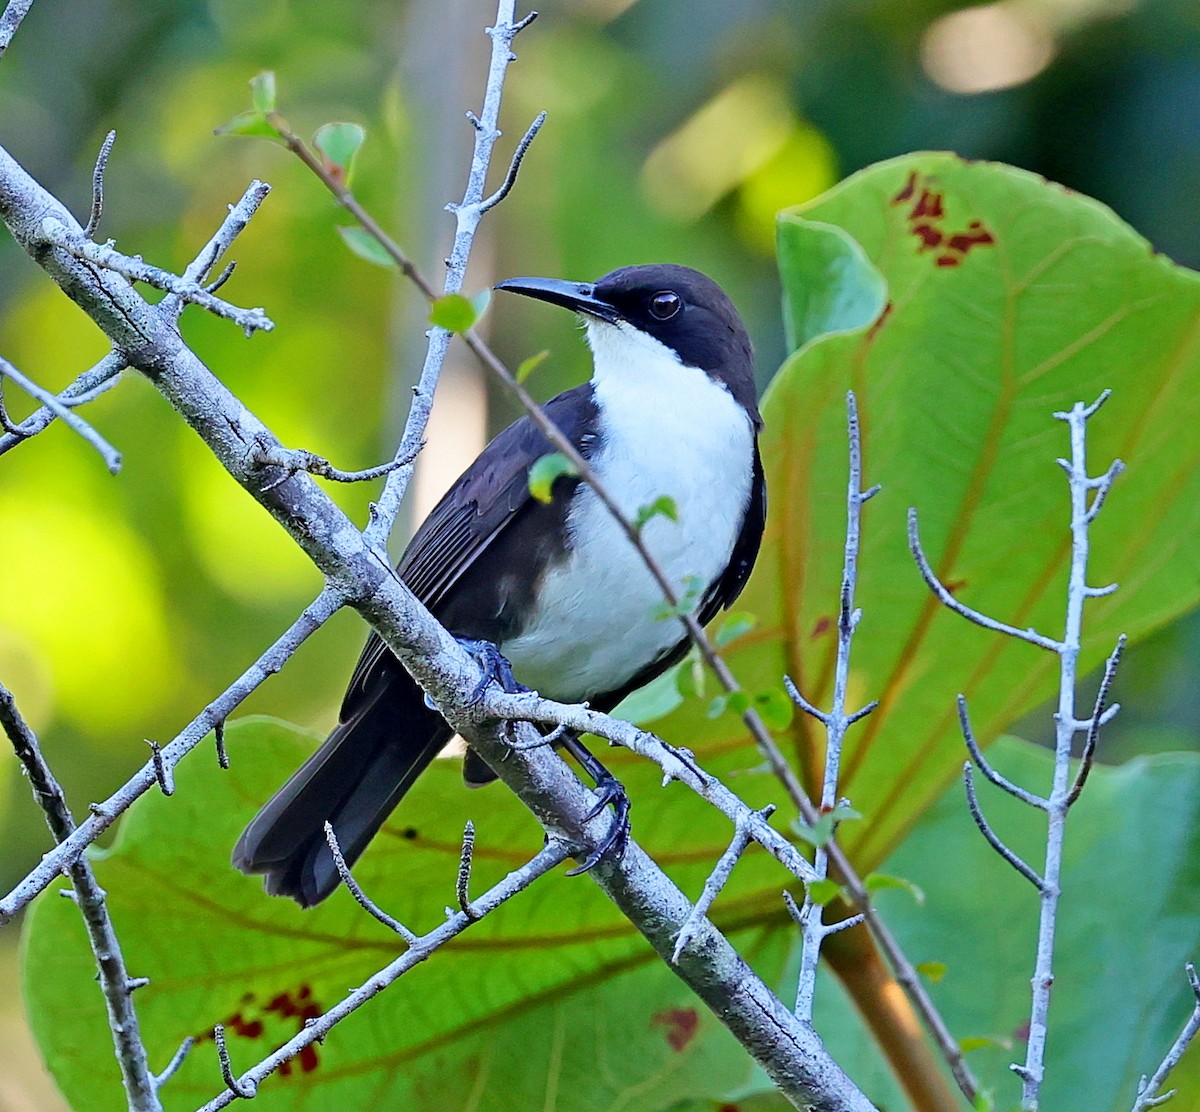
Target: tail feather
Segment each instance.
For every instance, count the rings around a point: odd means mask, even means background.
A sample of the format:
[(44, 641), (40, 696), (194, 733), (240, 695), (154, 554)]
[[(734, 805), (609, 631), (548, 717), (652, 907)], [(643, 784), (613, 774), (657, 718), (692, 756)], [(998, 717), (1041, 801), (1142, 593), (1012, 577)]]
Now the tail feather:
[(265, 874), (264, 885), (269, 894), (290, 896), (306, 908), (320, 902), (336, 889), (340, 879), (324, 834), (323, 824), (330, 821), (347, 863), (354, 863), (417, 777), (453, 734), (441, 716), (427, 707), (420, 687), (405, 674), (401, 680), (395, 674), (346, 721), (337, 726), (325, 742), (264, 806), (243, 832), (232, 854), (233, 864), (243, 872)]

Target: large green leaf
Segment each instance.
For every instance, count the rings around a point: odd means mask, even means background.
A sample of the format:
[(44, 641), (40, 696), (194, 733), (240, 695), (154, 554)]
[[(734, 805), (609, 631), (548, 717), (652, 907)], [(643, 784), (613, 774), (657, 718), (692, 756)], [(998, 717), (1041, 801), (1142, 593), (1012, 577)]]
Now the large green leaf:
[[(1067, 1112), (1128, 1112), (1139, 1077), (1154, 1071), (1196, 1004), (1183, 965), (1200, 957), (1200, 757), (1189, 753), (1140, 758), (1116, 769), (1096, 768), (1068, 822), (1042, 1107)], [(918, 884), (926, 894), (922, 907), (900, 892), (881, 893), (879, 907), (911, 959), (945, 963), (946, 975), (929, 990), (955, 1036), (1008, 1042), (972, 1051), (967, 1059), (1001, 1112), (1020, 1106), (1020, 1084), (1007, 1067), (1024, 1059), (1039, 909), (1038, 894), (988, 847), (969, 817), (961, 784), (956, 784), (934, 805), (886, 866)], [(1045, 818), (984, 783), (980, 790), (986, 814), (1010, 846), (1040, 870), (1044, 858)], [(989, 755), (1018, 784), (1048, 780), (1052, 761), (1043, 750), (1007, 737)], [(855, 1077), (868, 1062), (856, 1032), (846, 1029), (837, 1012), (815, 1018), (837, 1060)], [(1193, 1047), (1169, 1082), (1180, 1091), (1168, 1107), (1184, 1112), (1200, 1110), (1200, 1047)]]
[[(828, 705), (836, 644), (835, 614), (841, 570), (846, 466), (845, 393), (856, 390), (862, 415), (866, 478), (884, 491), (865, 507), (858, 600), (864, 612), (852, 661), (851, 700), (881, 699), (880, 709), (848, 734), (842, 790), (865, 819), (843, 827), (843, 839), (865, 871), (877, 866), (955, 773), (964, 755), (953, 703), (958, 691), (968, 694), (977, 734), (986, 742), (1056, 689), (1056, 657), (977, 628), (943, 609), (920, 580), (906, 543), (906, 509), (918, 508), (923, 540), (935, 569), (963, 601), (1012, 624), (1062, 634), (1069, 544), (1067, 484), (1054, 458), (1070, 453), (1066, 426), (1051, 415), (1111, 387), (1114, 395), (1089, 426), (1089, 454), (1094, 474), (1119, 455), (1127, 464), (1093, 529), (1091, 583), (1120, 582), (1117, 594), (1087, 604), (1083, 665), (1098, 664), (1123, 630), (1133, 641), (1200, 602), (1200, 333), (1200, 278), (1161, 257), (1104, 206), (1020, 170), (923, 153), (867, 169), (810, 204), (781, 215), (779, 233), (787, 318), (797, 349), (776, 376), (763, 403), (770, 510), (763, 552), (739, 607), (758, 615), (758, 627), (726, 650), (736, 674), (753, 692), (775, 687), (786, 671), (818, 705)], [(693, 747), (702, 760), (740, 748), (747, 766), (756, 762), (739, 719), (729, 713), (713, 721), (693, 699), (655, 725), (666, 737)], [(824, 733), (799, 715), (780, 739), (810, 780), (819, 762)]]
[[(568, 878), (561, 870), (513, 900), (407, 975), (262, 1088), (255, 1108), (515, 1109), (543, 1107), (653, 1109), (743, 1086), (751, 1076), (751, 1060), (586, 877)], [(175, 796), (144, 796), (124, 819), (114, 848), (92, 855), (132, 972), (152, 980), (135, 998), (154, 1068), (161, 1069), (184, 1036), (202, 1039), (163, 1095), (167, 1109), (193, 1109), (222, 1088), (211, 1032), (214, 1022), (226, 1023), (234, 1068), (243, 1070), (297, 1032), (305, 1016), (326, 1009), (400, 953), (402, 945), (341, 890), (313, 912), (265, 895), (257, 878), (242, 877), (229, 866), (229, 852), (240, 830), (270, 789), (311, 750), (314, 738), (272, 720), (250, 719), (232, 725), (227, 738), (233, 767), (225, 773), (199, 753), (178, 769)], [(435, 761), (354, 871), (367, 892), (415, 931), (432, 930), (452, 904), (463, 822), (473, 816), (477, 827), (475, 894), (538, 851), (540, 829), (514, 796), (499, 785), (473, 793), (463, 788), (459, 761)], [(55, 889), (38, 898), (26, 925), (23, 978), (33, 1028), (54, 1076), (74, 1108), (97, 1112), (125, 1107), (92, 962), (77, 909)], [(726, 819), (677, 787), (664, 795), (647, 764), (627, 756), (612, 762), (638, 797), (637, 836), (694, 896), (731, 833)], [(718, 916), (743, 954), (774, 981), (785, 962), (790, 934), (772, 929), (789, 921), (780, 896), (784, 878), (772, 858), (757, 852), (743, 860)]]

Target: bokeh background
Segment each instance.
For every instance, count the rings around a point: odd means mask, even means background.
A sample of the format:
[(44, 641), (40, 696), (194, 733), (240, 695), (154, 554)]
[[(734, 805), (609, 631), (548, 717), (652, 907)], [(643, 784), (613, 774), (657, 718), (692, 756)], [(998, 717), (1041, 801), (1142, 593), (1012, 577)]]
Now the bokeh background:
[[(550, 0), (518, 45), (506, 92), (500, 160), (539, 109), (550, 113), (511, 197), (483, 225), (467, 292), (519, 273), (591, 279), (623, 263), (676, 260), (708, 271), (730, 291), (752, 327), (764, 384), (784, 355), (773, 253), (773, 215), (873, 161), (923, 147), (1012, 162), (1104, 200), (1172, 259), (1200, 267), (1200, 6), (1193, 0), (1006, 0), (974, 7), (938, 0)], [(183, 333), (205, 360), (287, 443), (315, 450), (346, 469), (371, 465), (389, 456), (423, 349), (424, 306), (399, 278), (348, 253), (334, 228), (348, 221), (296, 159), (266, 141), (213, 134), (249, 102), (248, 79), (264, 68), (277, 72), (280, 111), (302, 135), (333, 119), (362, 122), (369, 134), (352, 183), (359, 196), (436, 280), (453, 226), (442, 205), (461, 195), (473, 137), (463, 111), (479, 107), (493, 5), (490, 0), (38, 0), (0, 66), (0, 143), (79, 214), (88, 210), (92, 161), (106, 131), (117, 129), (101, 235), (165, 268), (181, 270), (254, 176), (275, 190), (233, 252), (240, 264), (226, 296), (268, 310), (278, 328), (247, 341), (235, 328), (190, 309)], [(317, 573), (143, 381), (131, 377), (88, 409), (88, 417), (125, 455), (117, 478), (71, 433), (59, 427), (0, 458), (0, 679), (15, 692), (77, 810), (111, 792), (146, 758), (145, 739), (167, 740), (265, 648), (321, 586)], [(47, 388), (60, 388), (107, 351), (102, 336), (9, 241), (0, 239), (0, 353)], [(1137, 648), (1120, 680), (1125, 728), (1162, 749), (1197, 747), (1199, 624), (1189, 619)], [(417, 516), (515, 409), (462, 354), (448, 368), (411, 512)], [(341, 614), (244, 706), (322, 728), (329, 725), (363, 633), (357, 616)], [(494, 302), (483, 326), (511, 365), (544, 348), (552, 353), (531, 384), (544, 397), (586, 376), (586, 352), (567, 317), (515, 299)], [(15, 984), (15, 929), (0, 934), (0, 1112), (59, 1107), (23, 1030)], [(14, 761), (0, 759), (0, 883), (6, 891), (45, 850), (49, 837)], [(360, 521), (375, 486), (331, 492)], [(1118, 727), (1101, 757), (1116, 761), (1132, 754)], [(33, 408), (10, 383), (5, 398), (17, 419)]]

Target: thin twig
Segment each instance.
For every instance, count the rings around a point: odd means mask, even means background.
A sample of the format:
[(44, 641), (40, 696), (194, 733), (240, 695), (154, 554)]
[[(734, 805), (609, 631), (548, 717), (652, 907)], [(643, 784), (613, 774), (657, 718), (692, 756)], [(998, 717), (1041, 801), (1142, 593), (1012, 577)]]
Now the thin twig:
[(103, 211), (103, 201), (104, 179), (108, 161), (116, 136), (115, 130), (110, 130), (101, 146), (93, 172), (92, 187), (92, 205), (88, 221), (84, 228), (84, 235), (91, 238), (97, 230)]
[(417, 940), (417, 936), (399, 921), (378, 907), (363, 891), (352, 874), (345, 860), (332, 826), (327, 820), (323, 825), (326, 839), (340, 877), (357, 902), (378, 921), (400, 936), (410, 946)]
[(0, 58), (1, 60), (18, 28), (27, 13), (32, 6), (33, 0), (10, 0), (0, 17)]
[(471, 919), (479, 918), (471, 903), (469, 892), (473, 861), (475, 837), (475, 826), (471, 820), (467, 820), (464, 829), (461, 848), (459, 868), (456, 879), (456, 897), (460, 910)]
[(252, 1080), (239, 1079), (234, 1076), (231, 1063), (224, 1036), (224, 1026), (218, 1023), (214, 1025), (213, 1032), (222, 1076), (228, 1090), (235, 1098), (252, 1099), (257, 1095), (257, 1083)]
[(119, 274), (134, 281), (140, 281), (173, 294), (185, 302), (195, 304), (218, 316), (233, 321), (249, 336), (258, 330), (271, 331), (275, 326), (261, 308), (242, 309), (214, 296), (201, 284), (146, 263), (139, 258), (123, 255), (109, 245), (82, 240), (58, 219), (48, 216), (42, 223), (42, 232), (45, 242), (64, 250), (76, 258)]
[[(198, 744), (268, 677), (278, 672), (298, 647), (344, 604), (341, 594), (328, 586), (280, 638), (219, 696), (205, 707), (159, 754), (165, 767), (174, 767), (183, 756)], [(8, 922), (62, 872), (81, 858), (87, 846), (94, 842), (139, 797), (158, 784), (153, 762), (148, 763), (102, 803), (92, 805), (90, 817), (44, 856), (41, 860), (0, 902), (0, 927)]]
[[(120, 471), (122, 462), (121, 454), (85, 420), (69, 408), (53, 394), (39, 386), (20, 372), (5, 359), (0, 358), (0, 377), (7, 377), (14, 381), (27, 393), (48, 408), (53, 414), (61, 419), (100, 454), (110, 472), (115, 475)], [(28, 434), (24, 434), (21, 426), (13, 427), (6, 419), (4, 426), (7, 434), (25, 439)]]
[(504, 199), (514, 186), (523, 160), (536, 135), (546, 121), (547, 115), (545, 111), (540, 111), (517, 146), (511, 159), (508, 171), (502, 184), (491, 196), (480, 202), (480, 212), (486, 212)]
[(1007, 863), (1028, 880), (1040, 893), (1046, 890), (1046, 883), (1041, 876), (1003, 842), (990, 826), (980, 807), (974, 785), (972, 764), (965, 761), (963, 769), (964, 786), (970, 813), (980, 831), (991, 846)]
[(1014, 637), (1046, 650), (1058, 653), (1061, 647), (1060, 643), (1039, 633), (1031, 628), (1023, 630), (987, 616), (959, 601), (941, 582), (932, 568), (921, 545), (919, 535), (917, 511), (911, 506), (908, 512), (908, 534), (910, 550), (927, 584), (946, 607), (973, 623), (991, 631)]
[(398, 468), (412, 463), (423, 446), (423, 442), (413, 450), (377, 466), (357, 471), (348, 471), (337, 468), (326, 459), (310, 451), (302, 449), (276, 449), (263, 446), (255, 449), (254, 462), (261, 467), (279, 468), (282, 473), (278, 480), (264, 488), (268, 490), (292, 475), (302, 471), (337, 482), (350, 483), (374, 480)]
[[(145, 980), (130, 976), (107, 907), (105, 895), (87, 858), (80, 858), (67, 868), (76, 902), (83, 917), (103, 993), (115, 1049), (130, 1109), (134, 1112), (162, 1112), (157, 1093), (158, 1083), (150, 1070), (131, 993)], [(28, 776), (33, 792), (56, 842), (61, 844), (76, 831), (75, 823), (63, 793), (40, 750), (38, 739), (20, 714), (12, 694), (0, 684), (0, 722)]]
[[(707, 917), (710, 908), (729, 879), (736, 864), (754, 837), (750, 829), (750, 824), (740, 815), (735, 824), (735, 832), (729, 845), (717, 862), (705, 883), (701, 895), (679, 931), (672, 959), (677, 964), (682, 953), (697, 934), (700, 922)], [(769, 805), (760, 811), (752, 813), (758, 815), (765, 824), (775, 809), (774, 805)]]
[(1127, 639), (1125, 634), (1121, 634), (1112, 654), (1108, 657), (1100, 684), (1097, 692), (1095, 704), (1075, 780), (1066, 798), (1066, 806), (1070, 807), (1077, 801), (1086, 783), (1092, 767), (1100, 729), (1105, 720), (1104, 714), (1106, 699), (1120, 661)]
[(1002, 775), (987, 761), (980, 746), (974, 736), (969, 720), (965, 696), (960, 693), (958, 697), (958, 708), (960, 727), (966, 745), (975, 764), (989, 781), (1028, 805), (1044, 811), (1048, 808), (1048, 800), (1028, 791)]
[[(311, 1022), (288, 1042), (241, 1075), (240, 1084), (255, 1086), (312, 1043), (322, 1040), (334, 1026), (431, 954), (436, 949), (471, 926), (474, 922), (526, 888), (536, 879), (555, 868), (569, 857), (572, 849), (562, 842), (551, 842), (529, 862), (509, 875), (473, 903), (478, 917), (473, 918), (460, 911), (428, 933), (415, 939), (405, 952), (322, 1015)], [(236, 1099), (232, 1091), (226, 1091), (204, 1105), (200, 1112), (216, 1112)]]
[(1184, 1052), (1200, 1031), (1200, 981), (1192, 964), (1188, 963), (1186, 967), (1187, 976), (1196, 999), (1191, 1015), (1161, 1063), (1150, 1078), (1142, 1077), (1138, 1086), (1137, 1098), (1130, 1112), (1141, 1112), (1164, 1103), (1174, 1094), (1174, 1089), (1166, 1093), (1160, 1093), (1171, 1070), (1178, 1064)]
[[(245, 227), (269, 192), (270, 186), (258, 180), (252, 182), (238, 202), (234, 204), (218, 230), (184, 272), (184, 278), (200, 282)], [(115, 385), (126, 366), (125, 360), (117, 353), (110, 353), (84, 373), (56, 397), (63, 406), (73, 407), (89, 402)], [(43, 431), (56, 419), (59, 411), (46, 404), (0, 438), (0, 455)], [(173, 320), (178, 318), (185, 302), (169, 293), (157, 306), (157, 310)]]

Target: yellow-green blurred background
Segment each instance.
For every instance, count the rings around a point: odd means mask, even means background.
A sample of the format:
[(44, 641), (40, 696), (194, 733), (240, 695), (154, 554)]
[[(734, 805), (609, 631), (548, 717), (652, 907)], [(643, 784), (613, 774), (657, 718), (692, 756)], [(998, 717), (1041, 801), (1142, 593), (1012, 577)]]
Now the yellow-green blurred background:
[[(912, 149), (941, 148), (1018, 163), (1107, 202), (1176, 261), (1200, 265), (1200, 6), (1192, 0), (1009, 0), (973, 7), (942, 0), (550, 0), (518, 46), (506, 93), (500, 160), (539, 109), (550, 113), (513, 194), (483, 225), (467, 292), (519, 273), (590, 279), (626, 262), (677, 261), (705, 269), (729, 289), (751, 324), (764, 383), (784, 354), (772, 249), (774, 211), (809, 198), (866, 163)], [(461, 195), (473, 136), (463, 112), (479, 105), (494, 6), (487, 0), (38, 0), (0, 66), (0, 143), (79, 214), (89, 207), (91, 165), (105, 132), (117, 129), (100, 238), (180, 271), (254, 176), (275, 190), (232, 253), (240, 265), (225, 294), (238, 305), (263, 305), (278, 327), (247, 341), (233, 326), (189, 310), (184, 335), (218, 375), (284, 439), (354, 469), (389, 455), (423, 349), (424, 308), (411, 288), (346, 251), (334, 228), (346, 221), (317, 182), (285, 151), (262, 140), (213, 136), (213, 129), (249, 105), (248, 79), (264, 68), (277, 72), (280, 110), (303, 135), (329, 120), (357, 120), (369, 131), (353, 183), (357, 193), (437, 281), (453, 224), (442, 205)], [(131, 377), (88, 409), (87, 416), (124, 454), (124, 471), (112, 478), (92, 450), (60, 426), (0, 458), (0, 678), (16, 695), (77, 811), (116, 788), (146, 757), (145, 738), (165, 741), (256, 657), (320, 588), (319, 578), (288, 538), (232, 483), (147, 384)], [(0, 239), (0, 354), (47, 388), (60, 388), (106, 352), (102, 336), (7, 239)], [(1124, 721), (1163, 748), (1194, 747), (1200, 629), (1193, 621), (1167, 631), (1134, 654), (1123, 680)], [(243, 708), (327, 727), (363, 634), (357, 617), (339, 615)], [(451, 358), (415, 512), (516, 412), (466, 357)], [(546, 347), (553, 353), (532, 382), (544, 397), (585, 375), (585, 351), (568, 318), (514, 300), (494, 302), (484, 325), (510, 364)], [(58, 1107), (23, 1035), (15, 986), (15, 927), (0, 936), (0, 1112)], [(6, 891), (44, 851), (49, 837), (14, 761), (0, 759), (0, 883)], [(376, 484), (331, 492), (360, 521)], [(5, 396), (16, 419), (33, 408), (10, 383)], [(1129, 755), (1116, 733), (1108, 757)]]

